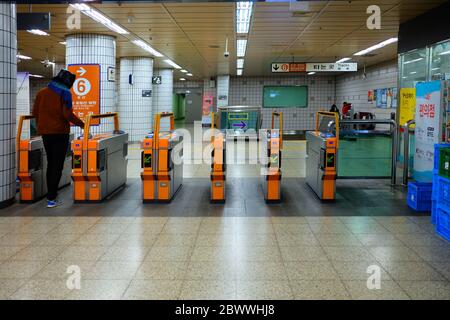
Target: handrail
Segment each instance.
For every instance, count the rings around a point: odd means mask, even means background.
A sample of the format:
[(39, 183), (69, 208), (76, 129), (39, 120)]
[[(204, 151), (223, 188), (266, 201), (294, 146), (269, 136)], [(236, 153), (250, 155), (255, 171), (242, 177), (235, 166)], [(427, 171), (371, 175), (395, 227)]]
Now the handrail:
[(409, 136), (411, 128), (410, 129), (411, 125), (415, 124), (415, 120), (411, 119), (412, 120), (407, 121), (403, 127), (405, 129), (404, 132), (404, 153), (403, 174), (403, 185), (407, 185), (408, 184), (409, 166)]
[(160, 112), (155, 115), (154, 122), (154, 130), (153, 147), (155, 148), (159, 147), (159, 143), (160, 123), (161, 119), (166, 117), (170, 117), (170, 129), (168, 130), (173, 131), (174, 129), (174, 113), (172, 112)]
[[(397, 154), (398, 128), (396, 121), (391, 119), (366, 119), (368, 120), (360, 119), (349, 119), (347, 120), (340, 120), (340, 124), (389, 124), (391, 128), (391, 132), (393, 136), (392, 143), (392, 150), (391, 173), (391, 184), (394, 185), (396, 184), (396, 176)], [(335, 125), (335, 121), (330, 121), (328, 127), (331, 131), (331, 127)], [(336, 129), (337, 133), (339, 131)]]
[(316, 121), (316, 128), (315, 130), (317, 134), (319, 131), (320, 126), (320, 122), (319, 120), (321, 115), (325, 117), (329, 117), (334, 118), (328, 125), (329, 129), (331, 123), (335, 123), (339, 124), (336, 127), (336, 148), (338, 148), (339, 144), (339, 130), (340, 125), (339, 114), (338, 112), (320, 111), (317, 112)]
[(114, 131), (119, 131), (119, 124), (118, 113), (116, 112), (108, 112), (110, 113), (98, 114), (92, 114), (88, 115), (86, 119), (84, 128), (83, 137), (84, 142), (83, 143), (84, 149), (88, 149), (87, 148), (89, 137), (89, 133), (91, 125), (91, 120), (96, 119), (106, 118), (110, 117), (114, 117)]
[(279, 119), (279, 133), (280, 149), (282, 149), (283, 145), (283, 114), (282, 112), (278, 112), (274, 111), (276, 112), (272, 112), (272, 124), (271, 128), (274, 129), (275, 129), (275, 117), (276, 115)]

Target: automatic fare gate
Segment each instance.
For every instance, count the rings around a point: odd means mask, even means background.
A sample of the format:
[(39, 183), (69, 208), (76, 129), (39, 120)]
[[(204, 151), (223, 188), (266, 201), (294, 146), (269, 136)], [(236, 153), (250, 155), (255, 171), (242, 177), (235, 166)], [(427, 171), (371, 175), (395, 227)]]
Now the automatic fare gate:
[[(170, 202), (182, 185), (183, 175), (183, 162), (182, 158), (183, 146), (183, 137), (174, 130), (174, 115), (170, 112), (163, 112), (155, 115), (154, 122), (154, 132), (146, 136), (142, 143), (141, 165), (142, 169), (141, 173), (143, 202)], [(161, 118), (170, 117), (170, 128), (168, 132), (160, 132), (160, 126)], [(173, 152), (178, 150), (181, 155), (178, 161), (174, 161)]]
[[(43, 141), (41, 136), (30, 137), (29, 139), (23, 139), (21, 138), (24, 121), (34, 119), (34, 116), (30, 115), (24, 115), (19, 118), (17, 135), (18, 171), (18, 177), (20, 185), (20, 191), (19, 196), (20, 202), (34, 202), (43, 198), (47, 193), (46, 173), (47, 167), (47, 160)], [(59, 189), (70, 184), (72, 154), (70, 149), (68, 148), (59, 185)], [(70, 140), (73, 140), (73, 134), (70, 135)]]
[[(73, 198), (75, 202), (100, 202), (119, 189), (125, 186), (127, 177), (128, 133), (119, 130), (119, 121), (117, 113), (108, 113), (104, 114), (90, 115), (86, 119), (83, 135), (72, 142), (73, 160), (72, 178), (74, 182)], [(106, 118), (109, 117), (114, 117), (114, 131), (110, 133), (101, 133), (91, 136), (89, 133), (91, 125), (91, 120), (96, 119)]]
[[(272, 112), (272, 124), (271, 129), (260, 129), (261, 155), (263, 157), (267, 157), (267, 162), (261, 165), (262, 176), (261, 177), (262, 181), (261, 181), (265, 202), (279, 202), (281, 199), (281, 179), (282, 177), (281, 164), (283, 141), (282, 137), (283, 131), (283, 116), (281, 112)], [(278, 117), (279, 121), (279, 129), (275, 129), (275, 117)]]
[[(316, 117), (316, 126), (315, 131), (310, 131), (306, 132), (307, 148), (306, 173), (306, 182), (321, 200), (335, 200), (337, 171), (337, 155), (339, 144), (339, 118), (338, 113), (333, 112), (319, 111)], [(320, 116), (326, 117), (330, 117), (334, 119), (336, 133), (321, 132), (320, 120)]]
[(225, 202), (225, 194), (226, 172), (226, 140), (224, 132), (220, 131), (216, 132), (215, 127), (215, 115), (216, 114), (212, 113), (211, 126), (211, 142), (213, 150), (212, 149), (211, 156), (212, 160), (211, 165), (211, 172), (210, 176), (211, 182), (211, 196), (210, 200), (214, 203), (221, 203)]

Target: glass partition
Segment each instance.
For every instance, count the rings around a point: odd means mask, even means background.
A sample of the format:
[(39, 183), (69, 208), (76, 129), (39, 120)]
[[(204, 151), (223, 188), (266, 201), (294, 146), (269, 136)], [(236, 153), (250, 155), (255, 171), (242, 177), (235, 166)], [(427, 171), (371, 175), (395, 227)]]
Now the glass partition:
[(445, 42), (437, 44), (431, 48), (430, 75), (430, 79), (448, 79), (450, 76), (450, 41)]
[(405, 54), (401, 56), (400, 61), (400, 68), (401, 72), (400, 83), (400, 88), (414, 88), (417, 82), (426, 81), (427, 77), (427, 48), (422, 49), (416, 50)]

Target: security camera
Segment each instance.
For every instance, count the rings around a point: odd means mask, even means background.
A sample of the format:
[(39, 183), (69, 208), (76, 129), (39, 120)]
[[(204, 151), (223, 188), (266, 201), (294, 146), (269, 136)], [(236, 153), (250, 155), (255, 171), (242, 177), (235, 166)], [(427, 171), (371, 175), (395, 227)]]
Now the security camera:
[(52, 63), (47, 59), (43, 61), (42, 62), (42, 63), (46, 69), (47, 68), (52, 67)]
[(224, 52), (224, 56), (225, 58), (229, 57), (229, 52), (227, 51)]

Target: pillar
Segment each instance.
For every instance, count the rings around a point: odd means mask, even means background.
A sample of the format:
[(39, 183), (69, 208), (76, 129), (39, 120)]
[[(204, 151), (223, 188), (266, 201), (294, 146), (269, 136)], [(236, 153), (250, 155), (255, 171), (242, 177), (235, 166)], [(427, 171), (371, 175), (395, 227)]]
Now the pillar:
[(16, 149), (15, 145), (16, 131), (16, 109), (17, 65), (16, 57), (17, 49), (16, 20), (16, 8), (14, 4), (0, 2), (0, 22), (0, 52), (0, 70), (2, 70), (0, 85), (0, 164), (0, 209), (9, 205), (14, 201), (16, 190)]
[[(173, 98), (173, 69), (159, 69), (154, 71), (154, 76), (161, 76), (161, 84), (153, 84), (153, 114), (161, 112), (172, 112)], [(169, 130), (169, 121), (165, 119), (161, 122), (161, 130)]]
[[(94, 34), (75, 34), (66, 36), (66, 65), (77, 64), (99, 64), (101, 73), (100, 82), (100, 113), (116, 112), (115, 93), (115, 81), (108, 81), (107, 74), (109, 67), (116, 68), (116, 42), (114, 36)], [(108, 132), (113, 130), (113, 123), (112, 119), (104, 119), (100, 126), (92, 128), (91, 132)], [(75, 133), (82, 132), (78, 129), (74, 129)]]
[[(129, 133), (129, 137), (130, 141), (141, 141), (152, 128), (152, 87), (153, 65), (153, 59), (146, 57), (125, 57), (120, 59), (119, 96), (119, 100), (118, 109), (120, 117), (120, 123), (121, 129)], [(130, 74), (132, 78), (132, 82), (130, 85)]]

